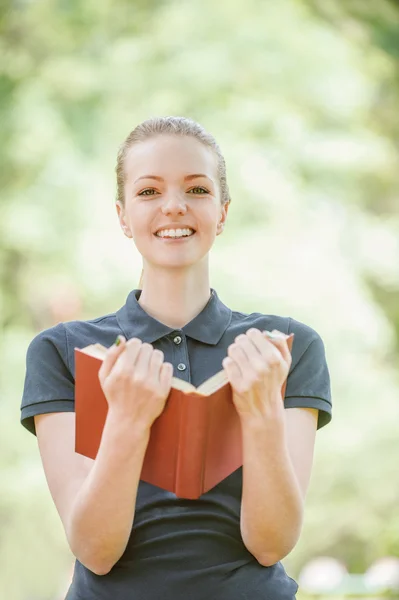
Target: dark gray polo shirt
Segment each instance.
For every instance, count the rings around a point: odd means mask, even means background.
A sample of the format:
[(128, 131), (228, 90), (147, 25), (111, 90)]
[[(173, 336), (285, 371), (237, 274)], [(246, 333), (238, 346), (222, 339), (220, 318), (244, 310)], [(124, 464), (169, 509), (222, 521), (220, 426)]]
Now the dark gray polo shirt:
[[(197, 500), (185, 500), (146, 482), (139, 482), (132, 533), (124, 553), (108, 574), (101, 576), (96, 575), (76, 560), (73, 580), (65, 600), (224, 600), (293, 600), (298, 588), (297, 583), (287, 575), (281, 561), (269, 567), (262, 566), (243, 544), (240, 531), (240, 507), (242, 491), (242, 466)], [(312, 407), (318, 409), (318, 429), (329, 423), (332, 417), (330, 380), (323, 341), (313, 328), (290, 317), (233, 311), (220, 300), (215, 290), (211, 287), (211, 296), (206, 306), (195, 318), (181, 329), (170, 328), (147, 314), (138, 303), (141, 289), (130, 291), (125, 305), (115, 312), (91, 320), (62, 322), (37, 334), (27, 349), (25, 380), (21, 408), (21, 424), (35, 435), (33, 414), (74, 411), (74, 349), (98, 342), (108, 347), (114, 343), (117, 334), (123, 334), (127, 340), (136, 337), (163, 351), (165, 360), (174, 365), (174, 375), (197, 386), (223, 368), (222, 361), (236, 336), (252, 327), (262, 330), (278, 330), (295, 335), (284, 403), (286, 407)]]

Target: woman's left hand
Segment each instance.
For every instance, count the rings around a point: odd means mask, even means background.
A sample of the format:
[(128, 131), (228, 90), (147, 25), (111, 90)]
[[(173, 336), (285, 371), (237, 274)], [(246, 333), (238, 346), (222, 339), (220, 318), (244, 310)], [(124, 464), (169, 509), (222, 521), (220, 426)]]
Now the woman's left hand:
[(284, 405), (281, 393), (282, 386), (288, 375), (292, 360), (291, 354), (286, 341), (287, 335), (277, 330), (271, 331), (276, 337), (272, 339), (267, 337), (266, 333), (252, 327), (244, 334), (237, 335), (235, 342), (228, 347), (228, 356), (223, 359), (222, 364), (233, 389), (233, 401), (241, 419), (266, 418), (281, 418), (284, 411)]

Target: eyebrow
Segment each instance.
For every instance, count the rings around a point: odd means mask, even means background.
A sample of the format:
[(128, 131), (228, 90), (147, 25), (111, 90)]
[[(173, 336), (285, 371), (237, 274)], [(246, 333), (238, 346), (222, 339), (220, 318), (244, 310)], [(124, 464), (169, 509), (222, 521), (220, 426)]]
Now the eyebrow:
[[(196, 178), (206, 178), (212, 181), (207, 175), (203, 174), (191, 174), (184, 177), (184, 181), (189, 181)], [(162, 177), (154, 175), (145, 175), (140, 177), (133, 183), (137, 183), (139, 180), (146, 179), (154, 179), (161, 182), (165, 180)]]

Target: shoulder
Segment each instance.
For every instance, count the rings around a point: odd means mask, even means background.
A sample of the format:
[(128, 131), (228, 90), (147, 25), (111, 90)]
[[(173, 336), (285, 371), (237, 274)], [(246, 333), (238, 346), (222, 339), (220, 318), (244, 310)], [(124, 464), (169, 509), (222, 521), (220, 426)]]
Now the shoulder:
[(64, 355), (66, 351), (66, 336), (64, 324), (61, 322), (53, 326), (38, 332), (29, 343), (27, 353), (28, 359), (31, 357), (36, 359), (40, 355), (45, 354), (49, 357), (55, 350)]
[(119, 332), (114, 313), (93, 319), (64, 322), (60, 322), (37, 333), (28, 345), (26, 357), (26, 371), (21, 403), (21, 423), (31, 432), (35, 434), (34, 415), (52, 412), (70, 412), (74, 410), (75, 360), (75, 348), (81, 348), (94, 343), (100, 343), (107, 347), (111, 345)]
[(293, 348), (293, 358), (302, 356), (311, 344), (316, 345), (323, 344), (320, 334), (311, 326), (290, 316), (284, 316), (273, 314), (268, 314), (257, 312), (247, 313), (236, 311), (232, 311), (232, 318), (230, 324), (230, 328), (235, 331), (236, 330), (240, 333), (244, 332), (251, 328), (256, 328), (260, 330), (267, 330), (271, 331), (274, 329), (286, 334), (295, 333)]
[(105, 343), (117, 331), (119, 334), (119, 329), (114, 312), (109, 314), (85, 320), (75, 320), (61, 323), (65, 330), (65, 334), (69, 345), (79, 344), (83, 343), (84, 345), (92, 343), (94, 340), (100, 343)]
[(49, 361), (54, 357), (61, 357), (67, 366), (74, 370), (74, 352), (75, 348), (81, 348), (94, 343), (99, 343), (107, 347), (113, 343), (116, 336), (120, 331), (115, 316), (115, 312), (98, 317), (85, 320), (77, 320), (62, 322), (56, 324), (37, 333), (29, 344), (27, 352), (27, 359), (36, 359), (42, 356)]

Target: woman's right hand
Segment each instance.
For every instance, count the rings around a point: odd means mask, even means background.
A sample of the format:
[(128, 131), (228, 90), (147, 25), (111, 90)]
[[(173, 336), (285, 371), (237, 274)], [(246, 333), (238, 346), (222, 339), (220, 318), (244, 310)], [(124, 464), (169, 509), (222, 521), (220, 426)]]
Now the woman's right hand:
[(109, 409), (125, 417), (129, 417), (137, 425), (149, 429), (157, 417), (162, 413), (171, 388), (173, 373), (173, 364), (164, 361), (164, 355), (162, 351), (153, 348), (151, 344), (142, 342), (139, 338), (131, 338), (127, 342), (123, 336), (119, 336), (122, 342), (118, 345), (114, 344), (107, 350), (106, 355), (99, 370), (99, 380), (108, 404)]

